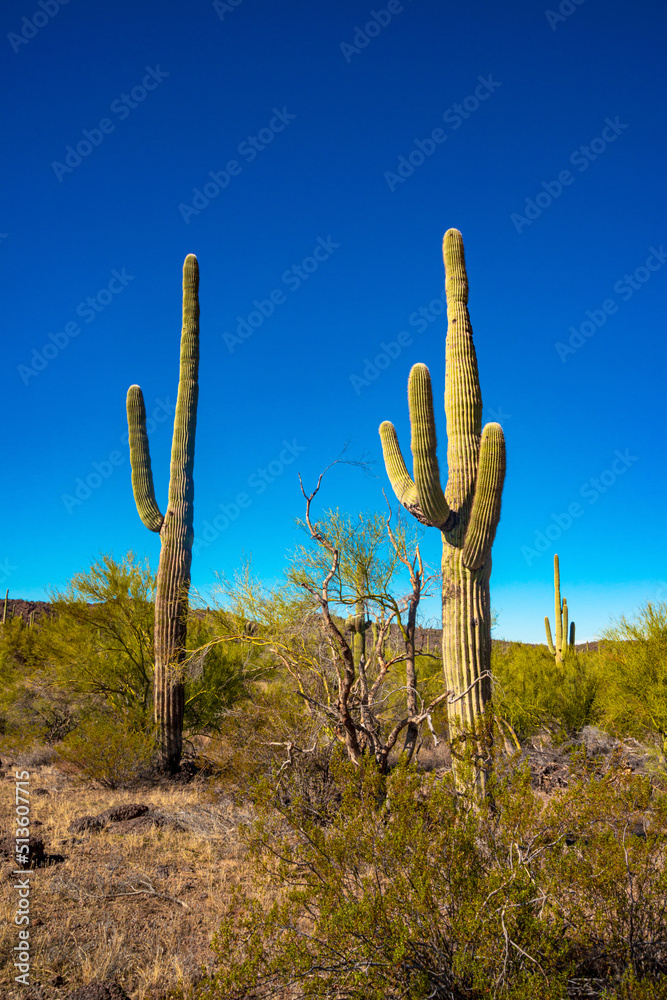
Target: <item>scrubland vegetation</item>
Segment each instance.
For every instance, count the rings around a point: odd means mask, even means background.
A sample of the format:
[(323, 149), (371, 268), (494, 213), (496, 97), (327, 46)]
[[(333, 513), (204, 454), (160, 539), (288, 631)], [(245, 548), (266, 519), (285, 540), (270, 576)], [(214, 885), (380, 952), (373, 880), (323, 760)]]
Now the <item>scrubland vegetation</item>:
[[(151, 705), (154, 577), (130, 554), (121, 564), (106, 555), (53, 599), (53, 613), (36, 623), (8, 615), (0, 637), (2, 759), (9, 791), (15, 767), (31, 771), (33, 835), (45, 843), (32, 888), (34, 997), (61, 998), (88, 981), (114, 980), (135, 1000), (296, 997), (412, 998), (667, 997), (667, 605), (647, 605), (634, 620), (617, 622), (595, 651), (570, 651), (559, 664), (546, 647), (496, 641), (492, 649), (493, 701), (486, 727), (494, 763), (490, 794), (484, 801), (451, 778), (451, 751), (466, 765), (467, 745), (448, 734), (446, 707), (441, 701), (420, 721), (413, 755), (405, 752), (407, 724), (382, 762), (389, 734), (406, 715), (406, 642), (400, 630), (388, 631), (376, 656), (375, 645), (397, 564), (375, 550), (375, 570), (385, 572), (382, 602), (364, 602), (369, 627), (359, 632), (354, 616), (333, 616), (355, 654), (355, 636), (366, 635), (365, 673), (370, 699), (358, 683), (348, 702), (351, 715), (373, 733), (354, 761), (337, 716), (337, 671), (322, 628), (321, 610), (307, 614), (307, 588), (324, 566), (296, 551), (297, 569), (286, 586), (267, 592), (246, 572), (226, 588), (227, 610), (190, 610), (182, 773), (167, 777), (158, 765)], [(11, 859), (5, 854), (2, 934), (3, 996), (27, 995), (12, 985)], [(420, 710), (443, 691), (441, 661), (432, 646), (413, 662)], [(357, 611), (359, 551), (351, 553), (335, 597)], [(87, 823), (80, 819), (140, 803), (140, 816)], [(328, 525), (343, 540), (352, 525), (339, 517)], [(3, 799), (3, 827), (11, 830), (10, 792)]]
[[(468, 281), (461, 233), (450, 228), (443, 241), (448, 311), (445, 388), (448, 481), (441, 482), (430, 372), (414, 364), (408, 382), (414, 478), (410, 475), (392, 422), (379, 427), (386, 469), (397, 499), (413, 520), (411, 533), (399, 516), (312, 511), (325, 473), (305, 496), (304, 543), (291, 554), (283, 585), (266, 588), (248, 566), (222, 585), (219, 607), (198, 606), (189, 594), (193, 519), (193, 474), (199, 354), (198, 262), (189, 254), (183, 269), (183, 326), (168, 505), (163, 516), (155, 500), (142, 391), (133, 385), (126, 396), (133, 488), (139, 516), (162, 541), (157, 577), (129, 554), (120, 565), (108, 555), (71, 581), (39, 623), (5, 614), (0, 639), (2, 761), (31, 775), (30, 862), (40, 872), (30, 884), (33, 1000), (294, 1000), (307, 997), (325, 1000), (558, 1000), (565, 997), (667, 998), (667, 605), (647, 605), (635, 620), (617, 622), (594, 653), (577, 651), (555, 559), (555, 644), (546, 620), (547, 647), (492, 642), (489, 577), (506, 467), (503, 429), (495, 422), (482, 427), (482, 401), (468, 309)], [(17, 843), (8, 801), (2, 847), (8, 867), (0, 952), (7, 988), (13, 991), (12, 867)], [(436, 583), (442, 594), (442, 628), (434, 638), (419, 627), (420, 603)], [(417, 540), (424, 525), (439, 530), (443, 547), (441, 574), (424, 565)]]

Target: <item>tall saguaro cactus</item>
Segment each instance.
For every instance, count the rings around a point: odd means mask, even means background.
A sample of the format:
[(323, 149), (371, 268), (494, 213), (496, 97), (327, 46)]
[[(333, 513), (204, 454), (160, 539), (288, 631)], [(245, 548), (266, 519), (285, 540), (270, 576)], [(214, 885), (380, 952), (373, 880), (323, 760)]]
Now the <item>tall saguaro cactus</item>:
[(564, 597), (561, 603), (560, 586), (559, 559), (557, 553), (554, 557), (555, 618), (555, 625), (556, 641), (554, 645), (548, 616), (545, 616), (545, 628), (548, 647), (551, 654), (555, 656), (555, 663), (563, 662), (563, 653), (575, 650), (575, 622), (570, 623), (569, 644), (568, 643), (568, 605)]
[(168, 503), (164, 516), (159, 510), (155, 498), (146, 426), (146, 415), (143, 395), (139, 386), (132, 385), (126, 394), (133, 490), (138, 512), (145, 526), (160, 535), (161, 548), (155, 598), (155, 637), (154, 714), (160, 737), (163, 764), (171, 771), (178, 770), (181, 756), (184, 707), (184, 689), (182, 673), (187, 631), (188, 598), (193, 537), (193, 474), (198, 393), (199, 339), (198, 261), (191, 253), (186, 257), (183, 268), (183, 319), (181, 340), (179, 381), (172, 444)]
[(490, 671), (491, 631), (489, 580), (491, 569), (491, 550), (500, 516), (501, 496), (505, 472), (505, 442), (500, 424), (488, 423), (482, 431), (482, 400), (468, 308), (468, 284), (461, 233), (452, 228), (444, 235), (443, 250), (446, 278), (448, 328), (446, 342), (445, 397), (448, 479), (444, 492), (440, 482), (430, 374), (425, 364), (416, 364), (409, 373), (408, 398), (411, 425), (414, 478), (409, 476), (393, 424), (386, 421), (379, 427), (387, 473), (399, 502), (422, 523), (441, 530), (443, 547), (442, 568), (443, 667), (447, 687), (457, 699), (448, 705), (451, 732), (464, 731), (471, 735), (478, 759), (477, 780), (479, 791), (485, 791), (489, 763), (483, 751), (481, 726), (484, 710), (491, 697)]

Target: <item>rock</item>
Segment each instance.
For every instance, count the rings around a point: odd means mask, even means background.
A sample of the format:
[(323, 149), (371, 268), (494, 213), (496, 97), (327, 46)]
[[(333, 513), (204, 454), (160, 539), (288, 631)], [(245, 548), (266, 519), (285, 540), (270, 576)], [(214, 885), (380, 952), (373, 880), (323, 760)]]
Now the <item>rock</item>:
[(579, 740), (585, 745), (588, 752), (593, 754), (609, 752), (617, 745), (617, 741), (606, 733), (597, 727), (592, 725), (584, 726), (579, 734)]
[[(34, 836), (30, 836), (28, 845), (29, 849), (27, 856), (28, 861), (24, 864), (17, 862), (16, 868), (38, 867), (45, 861), (44, 842), (42, 838)], [(7, 834), (0, 838), (0, 857), (9, 858), (16, 860), (16, 840), (15, 836)], [(21, 857), (27, 857), (23, 853)]]
[(104, 823), (131, 820), (143, 816), (149, 812), (149, 807), (142, 804), (132, 803), (134, 804), (127, 804), (111, 807), (99, 815), (97, 818)]
[(150, 831), (153, 827), (162, 827), (169, 826), (173, 829), (178, 830), (186, 829), (177, 821), (160, 813), (154, 813), (119, 822), (113, 825), (111, 832), (116, 833), (125, 834)]
[(79, 833), (87, 831), (100, 831), (106, 824), (131, 820), (143, 816), (149, 812), (149, 806), (135, 803), (133, 804), (124, 804), (111, 807), (96, 816), (87, 815), (78, 818), (69, 825), (69, 833)]
[(89, 815), (85, 815), (76, 819), (70, 824), (68, 829), (70, 833), (79, 833), (89, 831), (100, 831), (104, 825), (100, 819), (101, 818)]

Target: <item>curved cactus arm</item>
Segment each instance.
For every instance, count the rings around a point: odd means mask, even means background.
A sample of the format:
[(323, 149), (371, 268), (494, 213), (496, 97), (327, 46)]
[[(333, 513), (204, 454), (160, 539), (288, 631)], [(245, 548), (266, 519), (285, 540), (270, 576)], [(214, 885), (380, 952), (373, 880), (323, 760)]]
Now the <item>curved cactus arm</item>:
[(156, 503), (146, 427), (146, 414), (143, 393), (138, 385), (134, 385), (129, 388), (127, 395), (127, 411), (133, 492), (138, 512), (145, 526), (155, 532), (160, 532), (164, 519)]
[(400, 502), (409, 512), (414, 514), (419, 520), (423, 520), (419, 507), (417, 490), (413, 481), (409, 474), (399, 446), (395, 429), (392, 423), (385, 420), (380, 426), (379, 430), (386, 470), (395, 494)]
[(379, 427), (385, 465), (392, 487), (400, 503), (421, 523), (442, 529), (451, 519), (451, 513), (440, 484), (439, 469), (436, 454), (436, 437), (430, 376), (425, 364), (416, 364), (411, 370), (408, 385), (408, 397), (412, 432), (411, 445), (413, 455), (415, 479), (410, 476), (401, 452), (394, 425), (385, 420)]
[(575, 623), (571, 621), (570, 629), (569, 644), (573, 653), (575, 650)]
[(465, 539), (463, 551), (463, 563), (469, 570), (477, 570), (485, 563), (490, 554), (500, 517), (501, 499), (506, 467), (505, 442), (502, 429), (498, 423), (490, 423), (485, 426), (482, 436), (475, 492), (472, 505), (469, 524)]
[(562, 602), (563, 612), (562, 635), (563, 648), (566, 653), (568, 650), (568, 611), (567, 602), (564, 597)]
[(429, 524), (441, 528), (450, 520), (450, 510), (440, 483), (440, 475), (436, 452), (437, 444), (430, 374), (425, 364), (417, 363), (411, 370), (408, 383), (408, 397), (411, 427), (412, 431), (411, 442), (414, 470), (414, 478), (420, 510)]
[(349, 615), (345, 621), (344, 626), (346, 630), (355, 633), (364, 633), (367, 629), (371, 627), (373, 623), (365, 618), (364, 614), (357, 614)]
[(554, 656), (556, 651), (554, 645), (548, 616), (545, 616), (545, 628), (548, 648), (550, 653)]

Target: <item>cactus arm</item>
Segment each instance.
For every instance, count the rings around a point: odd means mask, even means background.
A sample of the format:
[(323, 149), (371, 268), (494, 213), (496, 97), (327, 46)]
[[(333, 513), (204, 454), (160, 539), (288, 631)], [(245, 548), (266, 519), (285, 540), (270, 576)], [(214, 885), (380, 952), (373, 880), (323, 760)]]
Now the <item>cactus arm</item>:
[(429, 524), (436, 527), (443, 528), (450, 518), (450, 511), (440, 484), (440, 475), (436, 453), (437, 444), (430, 375), (427, 367), (423, 364), (415, 364), (411, 370), (408, 383), (408, 396), (411, 426), (412, 430), (411, 449), (413, 454), (414, 478), (420, 509)]
[(479, 569), (490, 555), (500, 517), (501, 499), (506, 467), (505, 444), (502, 428), (496, 423), (490, 423), (485, 426), (482, 436), (476, 485), (471, 511), (469, 526), (466, 534), (463, 552), (463, 564), (470, 570)]
[(145, 526), (155, 532), (160, 532), (164, 519), (156, 503), (146, 427), (146, 414), (143, 393), (138, 385), (134, 385), (129, 388), (127, 395), (127, 412), (133, 492), (138, 512)]
[(408, 383), (408, 399), (412, 434), (411, 441), (414, 469), (414, 480), (410, 477), (401, 452), (394, 426), (387, 420), (379, 426), (385, 464), (392, 487), (401, 504), (423, 524), (444, 529), (451, 520), (451, 513), (440, 484), (440, 476), (436, 453), (437, 444), (430, 377), (427, 367), (417, 363), (411, 370)]
[(569, 643), (572, 651), (574, 652), (575, 646), (575, 623), (571, 621), (570, 628), (570, 636)]
[(556, 652), (554, 645), (548, 616), (545, 616), (545, 627), (548, 649), (549, 647), (549, 652), (554, 656)]
[(565, 652), (567, 652), (568, 640), (568, 611), (567, 602), (565, 598), (563, 598), (563, 621), (562, 625), (563, 647)]
[(468, 285), (462, 236), (458, 230), (450, 229), (445, 234), (443, 241), (443, 254), (445, 267), (448, 327), (446, 341), (445, 402), (448, 442), (447, 457), (449, 474), (445, 496), (450, 507), (459, 510), (472, 493), (474, 488), (482, 426), (482, 402), (476, 355), (472, 337), (472, 328), (468, 311)]
[(393, 489), (400, 503), (410, 512), (419, 519), (418, 495), (415, 485), (407, 470), (399, 445), (395, 429), (392, 423), (385, 420), (380, 426), (379, 430), (386, 470)]

